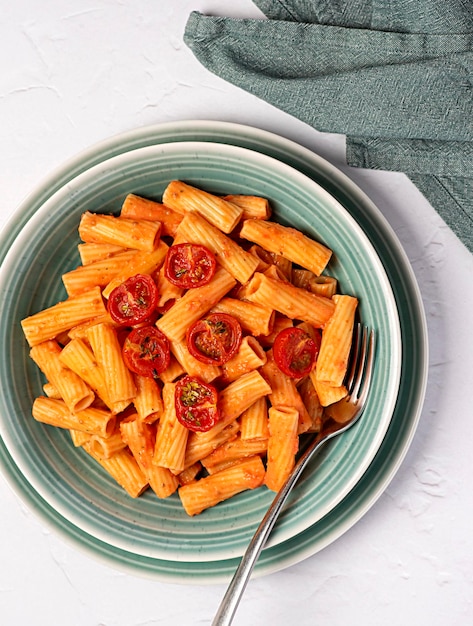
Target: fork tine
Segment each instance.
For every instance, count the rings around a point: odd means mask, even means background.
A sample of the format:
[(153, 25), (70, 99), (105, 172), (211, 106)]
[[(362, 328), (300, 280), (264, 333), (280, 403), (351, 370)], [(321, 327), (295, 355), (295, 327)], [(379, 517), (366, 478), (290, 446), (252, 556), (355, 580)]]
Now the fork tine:
[(352, 343), (352, 347), (350, 361), (350, 368), (346, 380), (345, 384), (347, 388), (350, 394), (354, 381), (357, 370), (358, 360), (358, 355), (360, 348), (360, 343), (362, 331), (362, 325), (358, 322), (355, 327), (355, 334)]
[(367, 395), (371, 379), (373, 364), (375, 345), (374, 330), (369, 331), (367, 327), (359, 323), (356, 327), (356, 333), (354, 339), (354, 344), (353, 353), (350, 370), (346, 385), (352, 402), (359, 402), (363, 403)]
[(355, 347), (355, 357), (353, 361), (353, 367), (355, 371), (355, 377), (352, 386), (348, 388), (352, 401), (356, 401), (363, 377), (365, 367), (365, 363), (367, 351), (367, 336), (368, 334), (366, 326), (358, 324), (357, 334), (356, 338), (357, 344)]
[(373, 330), (371, 330), (368, 336), (368, 332), (366, 332), (367, 338), (367, 349), (364, 361), (364, 365), (363, 368), (364, 372), (363, 383), (363, 388), (359, 396), (358, 401), (361, 406), (363, 406), (366, 400), (367, 395), (370, 387), (373, 369), (374, 358), (375, 348), (375, 335)]

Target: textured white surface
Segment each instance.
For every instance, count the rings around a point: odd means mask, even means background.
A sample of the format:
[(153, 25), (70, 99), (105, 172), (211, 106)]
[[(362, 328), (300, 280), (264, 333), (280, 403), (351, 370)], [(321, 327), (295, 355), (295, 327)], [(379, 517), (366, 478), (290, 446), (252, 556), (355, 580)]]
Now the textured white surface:
[[(473, 259), (403, 174), (359, 171), (344, 166), (343, 138), (321, 134), (267, 104), (211, 75), (197, 62), (182, 41), (183, 28), (190, 10), (243, 17), (262, 17), (250, 0), (234, 0), (230, 3), (207, 0), (91, 0), (71, 1), (0, 0), (3, 33), (0, 42), (0, 224), (4, 223), (29, 191), (58, 165), (98, 141), (138, 126), (182, 119), (212, 119), (243, 123), (281, 134), (308, 147), (341, 168), (370, 196), (393, 226), (410, 259), (423, 295), (430, 336), (430, 372), (427, 397), (417, 434), (405, 460), (385, 494), (354, 528), (322, 552), (280, 573), (250, 582), (234, 624), (249, 625), (269, 624), (394, 626), (400, 625), (461, 626), (473, 623), (472, 454), (473, 428), (471, 390), (473, 379), (473, 334), (471, 330), (473, 299)], [(224, 586), (180, 586), (153, 582), (124, 574), (91, 560), (43, 527), (0, 477), (0, 620), (6, 626), (140, 626), (209, 624), (224, 591)]]

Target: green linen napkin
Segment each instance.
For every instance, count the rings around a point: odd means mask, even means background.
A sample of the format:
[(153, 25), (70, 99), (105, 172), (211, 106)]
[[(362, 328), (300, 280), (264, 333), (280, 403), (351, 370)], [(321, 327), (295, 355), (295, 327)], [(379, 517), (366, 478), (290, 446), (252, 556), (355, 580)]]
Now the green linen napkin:
[(187, 22), (184, 39), (199, 61), (212, 72), (324, 132), (340, 133), (347, 136), (347, 163), (354, 166), (405, 172), (469, 249), (473, 253), (473, 3), (467, 0), (253, 0), (269, 19), (236, 19), (206, 16), (194, 11)]

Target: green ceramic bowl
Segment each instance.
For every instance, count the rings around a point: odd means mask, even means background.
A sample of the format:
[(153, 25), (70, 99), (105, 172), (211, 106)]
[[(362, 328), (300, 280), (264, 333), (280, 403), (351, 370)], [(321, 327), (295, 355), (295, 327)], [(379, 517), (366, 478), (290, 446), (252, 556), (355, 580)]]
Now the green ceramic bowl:
[(313, 462), (302, 478), (271, 537), (269, 546), (276, 546), (307, 530), (334, 509), (353, 490), (376, 456), (391, 420), (398, 395), (402, 359), (400, 326), (396, 301), (382, 262), (361, 227), (333, 196), (304, 174), (271, 157), (240, 147), (208, 142), (178, 142), (138, 148), (107, 159), (77, 175), (61, 187), (35, 211), (21, 229), (6, 254), (0, 275), (2, 300), (0, 365), (3, 379), (0, 406), (0, 434), (12, 461), (40, 498), (69, 524), (113, 549), (153, 559), (202, 563), (232, 559), (242, 554), (271, 501), (273, 494), (264, 488), (242, 494), (191, 519), (184, 512), (177, 495), (159, 501), (150, 491), (134, 501), (84, 452), (72, 446), (68, 433), (33, 421), (30, 409), (35, 396), (41, 393), (42, 377), (28, 356), (28, 348), (21, 331), (20, 320), (66, 297), (60, 275), (79, 264), (77, 227), (82, 211), (117, 213), (126, 194), (130, 192), (159, 200), (169, 180), (180, 179), (215, 193), (246, 193), (269, 197), (277, 221), (295, 227), (328, 245), (335, 253), (327, 271), (338, 278), (342, 292), (358, 296), (362, 320), (377, 331), (377, 354), (372, 390), (363, 420), (345, 435), (334, 440)]

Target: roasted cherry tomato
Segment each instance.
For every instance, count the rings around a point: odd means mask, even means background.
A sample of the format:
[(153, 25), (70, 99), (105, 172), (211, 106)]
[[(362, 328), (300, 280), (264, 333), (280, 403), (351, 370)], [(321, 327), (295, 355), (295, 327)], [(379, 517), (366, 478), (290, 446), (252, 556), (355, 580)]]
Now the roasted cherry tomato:
[(232, 358), (239, 348), (241, 343), (242, 335), (241, 325), (235, 317), (225, 313), (214, 313), (194, 323), (187, 331), (187, 344), (189, 352), (197, 359), (203, 363), (215, 365), (222, 365)]
[(124, 361), (128, 368), (133, 372), (142, 376), (156, 378), (168, 367), (170, 360), (170, 348), (168, 339), (159, 329), (154, 326), (147, 326), (132, 330), (126, 338), (122, 350)]
[(297, 327), (292, 327), (282, 330), (276, 337), (273, 347), (273, 353), (276, 364), (283, 373), (292, 378), (300, 378), (310, 373), (316, 361), (320, 346), (320, 333), (318, 330), (315, 340), (303, 330)]
[(170, 282), (179, 287), (186, 289), (199, 287), (209, 283), (216, 271), (216, 260), (214, 255), (209, 249), (202, 245), (187, 243), (172, 245), (168, 251), (166, 257), (164, 267), (165, 276)]
[(152, 314), (157, 306), (158, 298), (158, 290), (156, 284), (151, 276), (144, 274), (138, 274), (131, 277), (111, 291), (109, 296), (107, 308), (110, 315), (117, 324), (132, 326), (140, 323), (148, 319)]
[(190, 430), (197, 432), (204, 432), (209, 430), (218, 422), (219, 416), (219, 412), (217, 404), (218, 400), (218, 395), (215, 387), (202, 381), (196, 377), (187, 375), (176, 383), (175, 392), (175, 403), (176, 415), (179, 422)]

